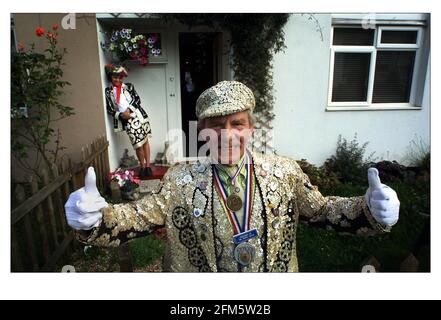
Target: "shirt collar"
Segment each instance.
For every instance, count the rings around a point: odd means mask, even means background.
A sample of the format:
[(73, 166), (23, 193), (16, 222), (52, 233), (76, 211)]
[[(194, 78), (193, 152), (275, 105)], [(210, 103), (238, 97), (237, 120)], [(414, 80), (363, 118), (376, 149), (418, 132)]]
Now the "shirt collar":
[[(122, 83), (121, 88), (126, 88), (126, 84), (124, 83)], [(114, 90), (116, 87), (115, 88), (111, 82), (111, 88)]]
[[(245, 149), (245, 151), (243, 155), (239, 161), (235, 164), (233, 165), (229, 165), (217, 164), (216, 167), (217, 168), (225, 173), (230, 177), (235, 174), (238, 169), (240, 164), (242, 164), (242, 162), (246, 160), (247, 149)], [(240, 173), (241, 175), (245, 175), (245, 170), (244, 172), (245, 166), (243, 166), (241, 171)]]

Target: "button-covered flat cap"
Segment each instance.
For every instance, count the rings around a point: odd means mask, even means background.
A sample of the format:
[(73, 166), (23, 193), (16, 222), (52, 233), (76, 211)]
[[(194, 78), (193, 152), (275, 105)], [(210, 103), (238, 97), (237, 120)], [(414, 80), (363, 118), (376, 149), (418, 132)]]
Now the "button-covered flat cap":
[(242, 83), (237, 81), (221, 81), (203, 92), (199, 97), (196, 103), (196, 114), (199, 120), (212, 117), (223, 116), (247, 110), (253, 111), (255, 104), (255, 99), (251, 89)]

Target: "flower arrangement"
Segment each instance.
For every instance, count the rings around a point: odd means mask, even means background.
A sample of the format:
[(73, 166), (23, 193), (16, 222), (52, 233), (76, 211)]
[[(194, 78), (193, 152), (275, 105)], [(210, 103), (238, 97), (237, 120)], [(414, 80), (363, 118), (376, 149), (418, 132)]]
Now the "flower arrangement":
[(120, 62), (127, 60), (132, 60), (137, 61), (142, 65), (148, 64), (149, 60), (149, 56), (157, 56), (161, 55), (161, 50), (159, 47), (159, 35), (155, 33), (147, 36), (140, 34), (135, 35), (132, 29), (122, 28), (124, 29), (113, 31), (109, 40), (101, 44), (103, 49), (104, 50), (116, 55)]
[(138, 178), (135, 178), (133, 170), (126, 170), (124, 171), (119, 168), (114, 172), (109, 173), (110, 182), (118, 185), (119, 189), (124, 192), (130, 192), (134, 190), (139, 187), (140, 181)]

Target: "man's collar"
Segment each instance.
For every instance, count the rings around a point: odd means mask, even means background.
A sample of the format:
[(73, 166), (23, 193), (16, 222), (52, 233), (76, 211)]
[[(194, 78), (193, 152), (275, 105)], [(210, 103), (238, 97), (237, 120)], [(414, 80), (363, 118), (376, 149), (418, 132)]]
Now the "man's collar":
[[(126, 88), (126, 84), (124, 83), (122, 83), (121, 88)], [(111, 82), (111, 88), (114, 89), (115, 87)]]
[[(239, 166), (240, 165), (241, 165), (243, 161), (246, 161), (246, 156), (248, 152), (249, 151), (245, 148), (244, 154), (243, 154), (241, 158), (237, 163), (229, 165), (223, 164), (216, 164), (216, 167), (221, 170), (228, 174), (230, 176), (235, 173)], [(250, 155), (251, 158), (251, 153), (249, 153)]]

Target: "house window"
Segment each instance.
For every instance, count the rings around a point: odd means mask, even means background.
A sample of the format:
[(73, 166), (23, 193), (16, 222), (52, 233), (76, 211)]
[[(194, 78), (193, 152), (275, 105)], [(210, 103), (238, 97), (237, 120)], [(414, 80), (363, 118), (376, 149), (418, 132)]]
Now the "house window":
[(378, 26), (374, 29), (366, 29), (356, 26), (347, 25), (332, 27), (331, 47), (330, 81), (328, 103), (329, 107), (357, 107), (365, 109), (371, 107), (386, 107), (406, 106), (413, 107), (413, 98), (415, 87), (417, 68), (421, 47), (421, 41), (423, 29), (419, 27)]

